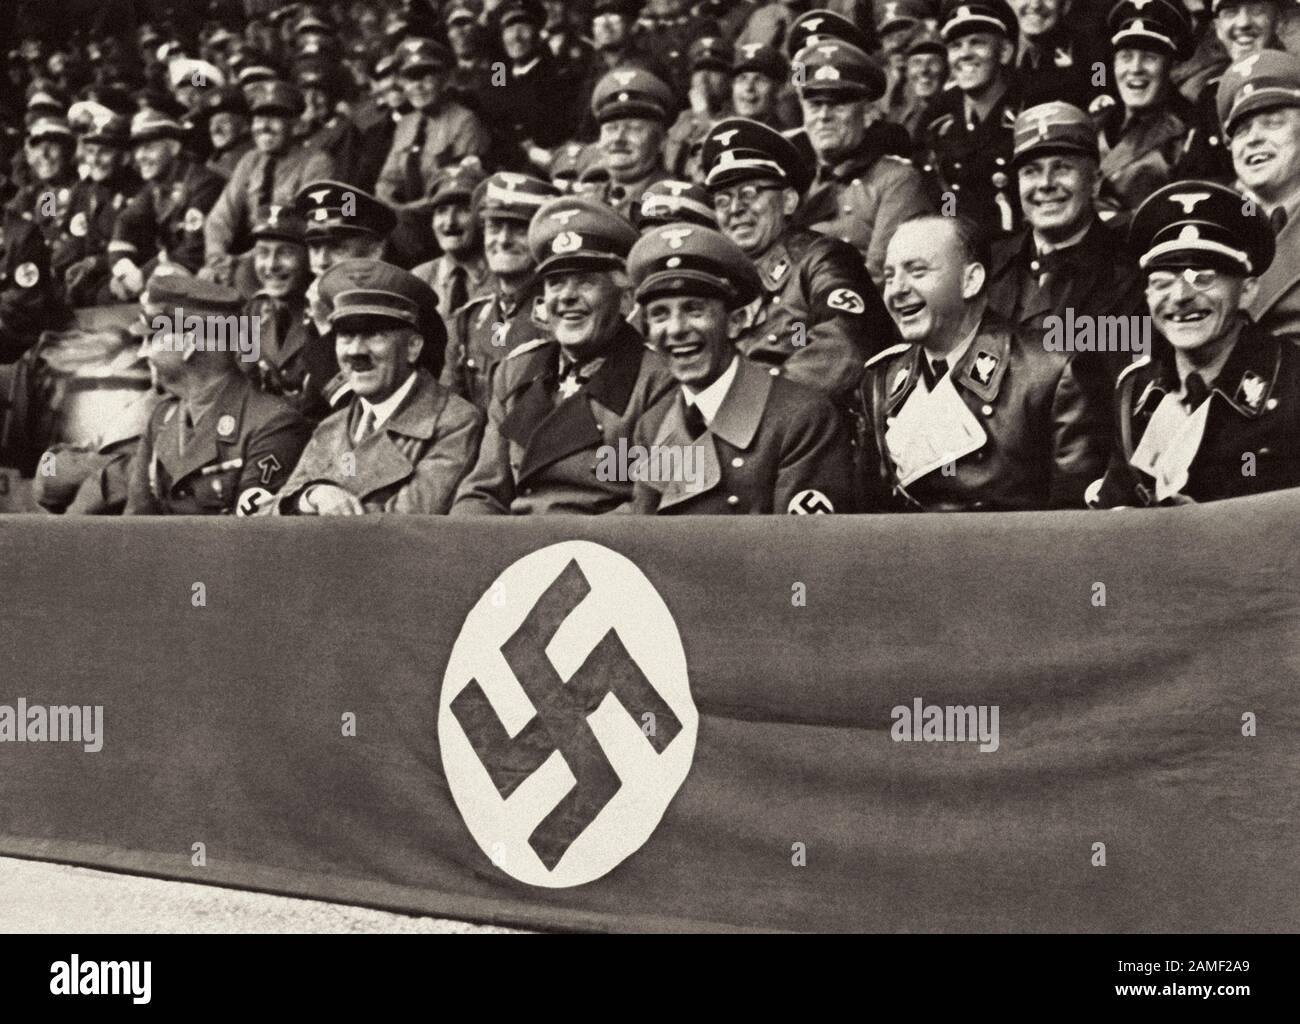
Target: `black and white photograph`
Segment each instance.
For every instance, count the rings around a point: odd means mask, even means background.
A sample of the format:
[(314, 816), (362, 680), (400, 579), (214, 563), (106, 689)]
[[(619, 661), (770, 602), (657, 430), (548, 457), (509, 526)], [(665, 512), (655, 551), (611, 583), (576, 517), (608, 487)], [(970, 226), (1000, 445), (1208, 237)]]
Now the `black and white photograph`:
[[(211, 981), (321, 943), (331, 971), (382, 969), (394, 946), (416, 966), (471, 935), (532, 944), (601, 935), (837, 934), (867, 942), (855, 960), (973, 970), (1004, 1004), (1209, 1007), (1226, 1018), (1280, 993), (1280, 939), (1300, 925), (1300, 0), (2, 0), (0, 15), (0, 925), (3, 986), (55, 1012), (193, 1012)], [(1054, 960), (1047, 975), (1005, 964), (1038, 953)]]

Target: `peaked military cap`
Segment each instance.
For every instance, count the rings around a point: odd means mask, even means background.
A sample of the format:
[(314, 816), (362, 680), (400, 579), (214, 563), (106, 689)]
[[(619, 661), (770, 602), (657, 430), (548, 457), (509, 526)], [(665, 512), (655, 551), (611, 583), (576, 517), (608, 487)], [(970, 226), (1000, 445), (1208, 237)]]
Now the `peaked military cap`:
[(1000, 0), (980, 0), (973, 2), (966, 0), (948, 0), (944, 7), (941, 23), (941, 35), (944, 42), (949, 43), (963, 36), (979, 32), (1000, 34), (1013, 41), (1017, 36), (1018, 24), (1012, 11)]
[(777, 181), (795, 190), (802, 196), (812, 184), (814, 172), (795, 143), (773, 128), (748, 118), (730, 117), (722, 120), (711, 128), (702, 145), (702, 162), (705, 172), (705, 185), (710, 189), (717, 189), (737, 182), (761, 179)]
[(1265, 50), (1230, 65), (1220, 80), (1217, 95), (1217, 112), (1229, 138), (1249, 115), (1262, 110), (1284, 107), (1300, 107), (1300, 58), (1284, 51)]
[(398, 68), (400, 75), (410, 76), (418, 72), (446, 70), (452, 63), (451, 54), (440, 44), (430, 39), (414, 37), (404, 40), (399, 47), (400, 58)]
[(664, 295), (699, 295), (720, 298), (732, 309), (746, 305), (761, 293), (762, 285), (753, 263), (738, 246), (716, 230), (689, 223), (677, 223), (651, 229), (636, 243), (628, 257), (628, 270), (640, 304)]
[(292, 118), (300, 116), (304, 109), (304, 102), (300, 90), (293, 84), (280, 80), (258, 81), (249, 86), (246, 94), (251, 114), (275, 114)]
[(170, 316), (174, 309), (182, 310), (182, 316), (221, 316), (236, 315), (241, 312), (244, 302), (242, 295), (233, 288), (180, 273), (170, 274), (155, 274), (149, 280), (141, 300), (142, 307), (149, 316), (164, 314)]
[(516, 21), (527, 21), (540, 30), (545, 24), (547, 19), (545, 9), (540, 0), (506, 0), (493, 11), (492, 20), (494, 31), (498, 32)]
[(1122, 0), (1111, 9), (1108, 18), (1113, 52), (1128, 48), (1148, 50), (1178, 57), (1187, 56), (1191, 48), (1192, 28), (1184, 8), (1174, 0)]
[(163, 139), (183, 140), (187, 133), (183, 125), (175, 119), (146, 109), (137, 114), (131, 121), (130, 134), (130, 143), (135, 146)]
[(306, 184), (295, 197), (293, 205), (306, 222), (306, 238), (308, 242), (347, 235), (362, 234), (384, 240), (395, 229), (397, 222), (396, 214), (389, 206), (369, 193), (345, 183), (331, 180), (320, 180)]
[(847, 42), (833, 39), (809, 45), (795, 55), (795, 64), (802, 67), (802, 74), (796, 82), (797, 91), (804, 96), (827, 95), (875, 100), (883, 96), (886, 85), (886, 76), (880, 65), (863, 50)]
[(625, 67), (611, 70), (601, 78), (594, 89), (591, 110), (599, 124), (622, 118), (642, 118), (667, 123), (676, 102), (669, 86), (652, 73), (641, 68)]
[(830, 10), (816, 8), (801, 15), (790, 25), (785, 44), (787, 54), (793, 56), (809, 46), (833, 40), (846, 42), (865, 52), (872, 50), (872, 43), (856, 23)]
[(789, 73), (789, 66), (785, 57), (773, 47), (757, 43), (747, 43), (736, 47), (732, 70), (735, 75), (747, 71), (755, 71), (775, 80), (784, 81)]
[(733, 59), (733, 47), (726, 39), (714, 36), (706, 36), (693, 41), (688, 50), (688, 60), (691, 70), (713, 70), (726, 72), (731, 70)]
[(899, 30), (913, 28), (934, 15), (933, 5), (925, 0), (888, 0), (875, 3), (876, 23), (877, 30), (880, 35)]
[(470, 203), (475, 190), (486, 178), (486, 174), (477, 163), (467, 163), (443, 169), (438, 175), (430, 202), (433, 209), (460, 200)]
[(678, 222), (689, 222), (716, 229), (718, 225), (709, 194), (705, 188), (692, 182), (669, 180), (663, 180), (651, 185), (643, 192), (640, 203), (633, 212), (637, 228), (643, 232), (651, 227)]
[(252, 234), (253, 240), (278, 240), (301, 245), (305, 243), (306, 224), (299, 211), (294, 206), (272, 205), (259, 209), (254, 219)]
[(1129, 230), (1129, 240), (1132, 251), (1139, 254), (1139, 266), (1144, 270), (1167, 267), (1209, 266), (1248, 276), (1258, 276), (1268, 268), (1274, 257), (1275, 243), (1267, 212), (1226, 186), (1204, 181), (1178, 181), (1154, 192), (1137, 210)]
[[(322, 301), (330, 307), (329, 321), (333, 324), (349, 317), (366, 316), (380, 317), (409, 325), (424, 332), (436, 326), (441, 329), (441, 319), (437, 314), (437, 296), (427, 284), (405, 270), (383, 261), (370, 259), (347, 259), (336, 264), (321, 277), (318, 290)], [(441, 337), (445, 345), (445, 327)]]
[(1099, 155), (1096, 130), (1093, 121), (1087, 113), (1068, 103), (1054, 101), (1027, 108), (1016, 119), (1014, 127), (1014, 144), (1012, 165), (1017, 166), (1038, 156), (1061, 153), (1081, 154), (1097, 159)]
[(476, 214), (481, 217), (491, 217), (531, 222), (535, 214), (547, 201), (558, 197), (561, 193), (553, 184), (528, 175), (508, 172), (498, 172), (485, 179), (476, 187), (473, 197), (473, 204)]
[(606, 204), (585, 196), (563, 196), (547, 203), (538, 210), (530, 225), (528, 243), (540, 275), (575, 270), (601, 270), (622, 269), (628, 253), (637, 240), (639, 234), (629, 221)]

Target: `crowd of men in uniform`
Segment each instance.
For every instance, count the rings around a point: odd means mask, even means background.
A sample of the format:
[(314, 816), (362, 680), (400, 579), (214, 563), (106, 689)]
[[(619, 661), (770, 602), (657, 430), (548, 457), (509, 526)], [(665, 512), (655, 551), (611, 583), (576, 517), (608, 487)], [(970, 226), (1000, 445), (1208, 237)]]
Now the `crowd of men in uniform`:
[[(1118, 508), (1216, 500), (1300, 485), (1300, 58), (1285, 50), (1295, 6), (1287, 0), (1120, 0), (1105, 10), (1079, 0), (882, 0), (833, 3), (652, 0), (294, 3), (212, 0), (115, 35), (16, 36), (0, 98), (0, 363), (7, 364), (0, 458), (32, 475), (37, 501), (51, 513), (297, 515), (606, 513), (729, 514)], [(137, 303), (136, 336), (155, 383), (90, 445), (42, 443), (41, 343), (86, 307)], [(202, 344), (202, 324), (257, 322), (256, 355)], [(627, 463), (628, 453), (690, 453), (661, 474)]]

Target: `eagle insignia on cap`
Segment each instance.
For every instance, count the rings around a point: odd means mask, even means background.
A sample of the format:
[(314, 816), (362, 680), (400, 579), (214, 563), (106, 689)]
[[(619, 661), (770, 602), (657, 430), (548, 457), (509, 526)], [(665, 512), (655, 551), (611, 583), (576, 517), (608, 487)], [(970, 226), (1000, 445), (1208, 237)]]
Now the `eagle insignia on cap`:
[(973, 375), (979, 384), (984, 385), (989, 384), (998, 364), (997, 358), (989, 353), (981, 351), (977, 355), (972, 369)]
[(516, 189), (524, 183), (525, 177), (516, 173), (506, 172), (499, 172), (498, 177), (505, 186), (509, 189)]
[(282, 207), (278, 206), (271, 206), (269, 212), (268, 221), (268, 225), (274, 227), (279, 225), (282, 211)]
[(1253, 371), (1248, 371), (1242, 378), (1239, 391), (1243, 403), (1253, 411), (1258, 409), (1263, 399), (1266, 386), (1265, 380)]
[(763, 48), (763, 44), (757, 43), (750, 43), (742, 46), (746, 60), (752, 60), (759, 50)]
[(886, 19), (893, 19), (898, 17), (898, 3), (894, 0), (894, 2), (889, 2), (885, 4), (884, 17)]
[(330, 190), (326, 189), (322, 189), (308, 194), (313, 204), (322, 205), (330, 195)]
[(685, 239), (694, 233), (693, 229), (684, 228), (667, 230), (661, 233), (661, 237), (668, 242), (670, 249), (678, 250), (683, 247)]
[(834, 44), (827, 44), (829, 45), (818, 46), (816, 51), (824, 57), (824, 58), (829, 59), (835, 55), (838, 51), (839, 47)]
[(612, 73), (615, 80), (621, 87), (626, 87), (634, 80), (636, 73), (632, 71), (617, 71)]
[(1256, 53), (1244, 58), (1233, 65), (1230, 70), (1235, 74), (1245, 77), (1252, 74), (1255, 63), (1260, 59), (1260, 54)]
[(1145, 8), (1153, 0), (1131, 0), (1132, 6), (1139, 11)]
[(814, 33), (818, 31), (822, 23), (825, 19), (820, 17), (805, 20), (803, 24), (806, 29)]
[(739, 129), (732, 129), (715, 135), (715, 139), (724, 147), (730, 146), (732, 138), (738, 133)]
[(668, 182), (663, 186), (676, 197), (680, 197), (693, 186), (688, 182)]
[(551, 245), (552, 253), (559, 254), (572, 253), (580, 250), (583, 245), (583, 239), (581, 235), (570, 231), (565, 231), (556, 236)]
[(550, 215), (551, 219), (558, 222), (563, 226), (567, 228), (569, 223), (580, 211), (576, 209), (569, 209), (554, 212)]
[(1180, 205), (1185, 213), (1189, 215), (1193, 213), (1196, 206), (1201, 202), (1211, 198), (1211, 193), (1195, 192), (1193, 193), (1182, 193), (1172, 194), (1167, 197), (1170, 202)]

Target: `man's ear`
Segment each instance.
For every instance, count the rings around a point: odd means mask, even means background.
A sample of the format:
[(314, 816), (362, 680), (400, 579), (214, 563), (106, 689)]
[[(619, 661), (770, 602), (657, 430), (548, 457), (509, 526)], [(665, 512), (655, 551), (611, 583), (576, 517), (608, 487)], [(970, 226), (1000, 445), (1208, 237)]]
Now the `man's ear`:
[(799, 202), (799, 195), (797, 191), (791, 188), (785, 188), (782, 193), (783, 207), (783, 212), (786, 218), (792, 217), (798, 208)]
[(417, 363), (425, 343), (422, 335), (418, 331), (412, 330), (408, 333), (407, 346), (407, 363), (413, 366)]
[(1239, 302), (1240, 306), (1245, 307), (1251, 305), (1258, 294), (1259, 286), (1258, 278), (1254, 277), (1247, 277), (1243, 281)]
[(981, 263), (973, 262), (964, 265), (962, 276), (962, 299), (970, 300), (979, 295), (983, 290), (986, 278), (986, 269)]
[(728, 311), (727, 318), (727, 335), (730, 340), (734, 341), (738, 339), (746, 327), (745, 307), (739, 307)]
[(1010, 64), (1015, 52), (1015, 46), (1009, 40), (1005, 40), (1000, 44), (999, 59), (999, 63), (1005, 66)]

